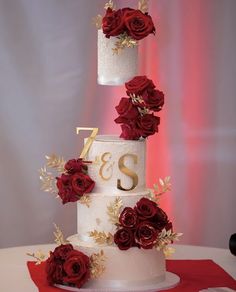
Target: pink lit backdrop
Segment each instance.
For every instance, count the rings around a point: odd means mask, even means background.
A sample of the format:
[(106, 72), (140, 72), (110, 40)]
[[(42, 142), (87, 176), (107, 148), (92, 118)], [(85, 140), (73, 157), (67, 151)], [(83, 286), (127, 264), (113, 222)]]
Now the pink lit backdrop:
[[(105, 1), (29, 0), (14, 1), (2, 0), (0, 6), (0, 153), (1, 164), (0, 247), (51, 242), (54, 221), (69, 235), (76, 232), (76, 206), (71, 204), (63, 206), (50, 195), (40, 192), (37, 171), (43, 164), (45, 154), (56, 152), (68, 159), (78, 154), (82, 144), (81, 138), (75, 135), (75, 126), (98, 126), (103, 134), (120, 134), (119, 126), (112, 122), (116, 115), (114, 107), (125, 93), (124, 87), (104, 87), (96, 84), (96, 30), (91, 24), (92, 17), (101, 12)], [(149, 6), (157, 28), (157, 36), (148, 38), (140, 45), (140, 74), (145, 74), (155, 82), (166, 94), (166, 103), (161, 115), (160, 133), (148, 139), (147, 164), (147, 183), (149, 187), (160, 177), (170, 175), (172, 179), (173, 191), (163, 197), (162, 206), (168, 212), (175, 223), (176, 229), (184, 233), (181, 243), (222, 247), (227, 247), (229, 235), (236, 232), (235, 217), (234, 213), (236, 204), (234, 181), (235, 181), (236, 118), (235, 111), (236, 107), (235, 92), (236, 61), (235, 57), (236, 45), (235, 27), (236, 23), (236, 2), (232, 0), (223, 1), (219, 0), (149, 0)], [(137, 1), (116, 1), (117, 6), (136, 6)]]

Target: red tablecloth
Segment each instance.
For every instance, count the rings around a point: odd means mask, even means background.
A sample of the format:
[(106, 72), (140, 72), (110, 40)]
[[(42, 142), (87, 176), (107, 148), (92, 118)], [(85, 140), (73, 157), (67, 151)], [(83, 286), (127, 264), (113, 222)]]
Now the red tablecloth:
[[(167, 260), (167, 270), (176, 274), (181, 278), (180, 283), (177, 287), (167, 290), (162, 290), (168, 292), (197, 292), (202, 289), (212, 287), (228, 287), (236, 290), (236, 281), (229, 275), (219, 266), (211, 260)], [(34, 262), (28, 262), (27, 265), (32, 279), (39, 290), (39, 292), (57, 292), (64, 291), (66, 290), (48, 286), (46, 279), (45, 268), (45, 263), (36, 266)]]

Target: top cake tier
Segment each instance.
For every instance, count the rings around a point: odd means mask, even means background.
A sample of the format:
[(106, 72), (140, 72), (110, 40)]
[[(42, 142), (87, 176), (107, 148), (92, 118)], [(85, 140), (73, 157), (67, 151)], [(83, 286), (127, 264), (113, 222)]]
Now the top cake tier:
[(129, 192), (136, 193), (145, 190), (146, 184), (145, 185), (146, 159), (146, 145), (145, 140), (138, 141), (128, 140), (124, 140), (116, 136), (98, 135), (95, 139), (90, 148), (87, 155), (86, 160), (94, 162), (88, 165), (88, 174), (96, 183), (95, 187), (93, 191), (97, 193), (100, 192), (112, 195), (120, 194)]
[(98, 30), (98, 84), (105, 85), (119, 85), (123, 84), (131, 79), (138, 74), (138, 47), (130, 48), (126, 48), (122, 50), (118, 55), (114, 53), (113, 49), (118, 38), (114, 37), (106, 38), (102, 30)]

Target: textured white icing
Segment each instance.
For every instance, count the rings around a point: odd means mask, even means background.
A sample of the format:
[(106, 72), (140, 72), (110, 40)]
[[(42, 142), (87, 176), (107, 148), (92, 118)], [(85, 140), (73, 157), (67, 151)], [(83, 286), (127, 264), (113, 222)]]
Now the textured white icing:
[[(104, 193), (108, 196), (110, 195), (114, 196), (123, 193), (144, 191), (146, 185), (145, 181), (146, 159), (146, 145), (145, 140), (140, 141), (126, 140), (120, 138), (116, 136), (98, 135), (91, 146), (87, 155), (86, 159), (90, 161), (94, 161), (99, 157), (99, 163), (94, 163), (88, 166), (88, 172), (90, 176), (96, 183), (93, 192), (98, 193)], [(137, 186), (133, 189), (129, 191), (121, 190), (117, 188), (117, 180), (120, 179), (122, 188), (127, 189), (131, 188), (133, 184), (133, 180), (127, 175), (122, 172), (119, 167), (119, 159), (124, 155), (126, 155), (124, 161), (125, 166), (138, 175), (138, 182)], [(103, 153), (111, 153), (106, 155), (105, 160), (108, 160), (109, 155), (112, 158), (106, 163), (101, 161)], [(134, 160), (129, 154), (137, 156), (137, 164)], [(107, 177), (111, 176), (109, 180), (105, 180), (104, 178), (109, 178)], [(104, 166), (101, 172), (101, 168), (104, 163)], [(111, 166), (109, 169), (109, 165)]]
[(134, 285), (142, 285), (142, 284), (165, 280), (165, 260), (163, 252), (155, 249), (148, 250), (140, 249), (134, 247), (124, 251), (120, 250), (115, 246), (95, 246), (85, 242), (79, 241), (77, 235), (69, 237), (69, 240), (73, 245), (81, 251), (90, 256), (93, 253), (97, 253), (102, 249), (106, 257), (105, 266), (105, 272), (96, 280), (89, 281), (89, 287), (104, 288), (104, 289), (112, 287), (119, 288), (127, 288), (127, 283)]
[[(91, 199), (91, 203), (88, 209), (87, 205), (83, 205), (78, 202), (77, 205), (77, 228), (78, 238), (84, 241), (93, 243), (95, 241), (89, 237), (89, 232), (95, 230), (99, 231), (110, 232), (114, 234), (116, 230), (116, 226), (109, 221), (109, 217), (107, 213), (107, 206), (114, 202), (116, 198), (116, 196), (107, 195), (102, 193), (92, 193), (90, 195)], [(134, 207), (137, 201), (143, 197), (147, 196), (149, 192), (146, 189), (146, 191), (134, 194), (128, 194), (120, 195), (124, 207)]]
[(98, 83), (105, 85), (118, 85), (123, 84), (137, 75), (138, 71), (138, 47), (132, 48), (126, 48), (122, 50), (119, 54), (114, 54), (112, 48), (114, 48), (114, 45), (118, 38), (114, 37), (106, 38), (102, 31), (103, 30), (98, 30)]

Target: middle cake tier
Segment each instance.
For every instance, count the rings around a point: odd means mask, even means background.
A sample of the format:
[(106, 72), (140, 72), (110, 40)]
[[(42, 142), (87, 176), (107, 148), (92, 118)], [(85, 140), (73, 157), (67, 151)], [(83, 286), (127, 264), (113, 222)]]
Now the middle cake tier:
[(79, 240), (86, 242), (94, 242), (94, 239), (89, 236), (90, 232), (96, 231), (114, 234), (116, 230), (116, 225), (110, 220), (109, 209), (110, 206), (114, 205), (114, 203), (118, 201), (122, 205), (121, 210), (125, 207), (134, 207), (139, 200), (144, 197), (149, 197), (149, 192), (150, 191), (146, 190), (141, 192), (120, 194), (119, 196), (109, 194), (101, 193), (93, 193), (89, 194), (91, 201), (89, 207), (86, 205), (79, 202), (77, 204), (77, 235)]

